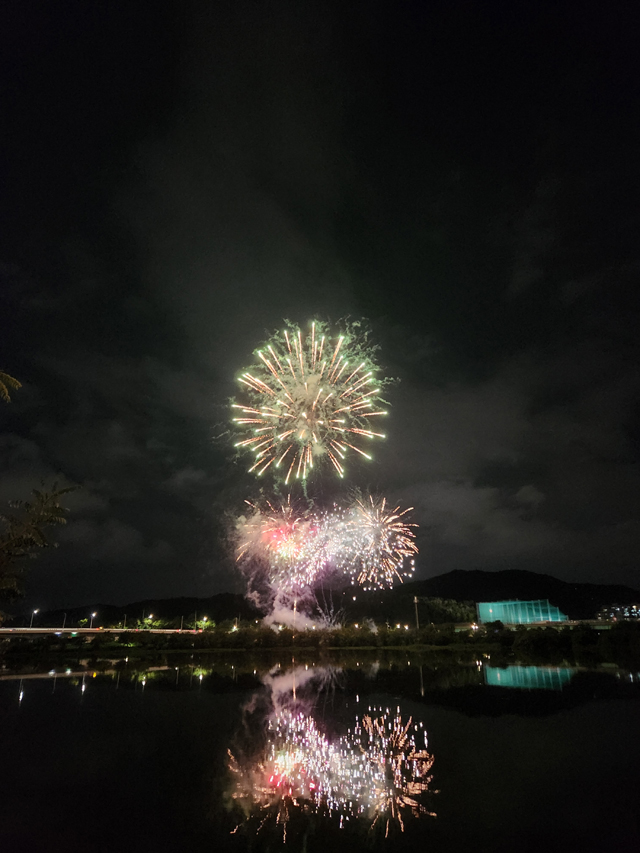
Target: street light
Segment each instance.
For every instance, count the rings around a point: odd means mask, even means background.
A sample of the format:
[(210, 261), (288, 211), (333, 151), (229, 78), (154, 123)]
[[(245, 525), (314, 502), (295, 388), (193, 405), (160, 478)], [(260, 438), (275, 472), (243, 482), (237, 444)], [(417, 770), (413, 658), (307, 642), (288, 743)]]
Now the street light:
[(39, 613), (39, 609), (36, 609), (32, 611), (30, 623), (30, 628), (34, 627), (33, 626), (33, 622), (35, 614)]
[(97, 614), (96, 612), (95, 612), (91, 614), (90, 629), (91, 629), (93, 625), (93, 621)]

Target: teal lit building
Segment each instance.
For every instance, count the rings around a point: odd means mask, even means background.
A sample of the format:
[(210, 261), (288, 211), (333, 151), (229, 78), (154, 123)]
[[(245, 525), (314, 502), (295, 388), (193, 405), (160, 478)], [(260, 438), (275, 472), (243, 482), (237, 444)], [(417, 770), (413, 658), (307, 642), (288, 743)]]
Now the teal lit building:
[(527, 666), (509, 666), (504, 668), (492, 667), (485, 667), (484, 672), (486, 685), (510, 688), (527, 689), (561, 690), (572, 678), (574, 670), (570, 668)]
[(509, 600), (511, 601), (483, 602), (477, 604), (478, 619), (480, 623), (494, 622), (498, 620), (505, 624), (532, 624), (546, 622), (560, 622), (567, 621), (567, 616), (556, 607), (550, 604), (548, 600), (537, 600), (531, 601)]

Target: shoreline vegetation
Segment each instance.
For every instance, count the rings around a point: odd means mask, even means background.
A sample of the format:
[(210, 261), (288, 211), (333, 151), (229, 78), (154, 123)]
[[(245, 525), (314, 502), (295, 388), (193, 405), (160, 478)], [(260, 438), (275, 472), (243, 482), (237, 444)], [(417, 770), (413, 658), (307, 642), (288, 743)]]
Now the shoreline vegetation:
[(238, 692), (250, 697), (264, 689), (267, 697), (271, 681), (284, 677), (304, 693), (317, 670), (321, 690), (327, 697), (348, 688), (355, 701), (371, 693), (410, 697), (415, 702), (452, 708), (465, 714), (494, 716), (504, 714), (539, 715), (590, 702), (596, 693), (600, 699), (625, 699), (637, 697), (637, 667), (629, 662), (602, 662), (586, 657), (578, 661), (543, 661), (505, 655), (498, 650), (487, 652), (451, 647), (436, 649), (417, 648), (310, 649), (217, 650), (160, 652), (138, 649), (136, 654), (106, 653), (99, 657), (40, 657), (10, 656), (1, 663), (0, 682), (6, 696), (14, 696), (17, 702), (39, 693), (55, 694), (58, 681), (79, 692), (80, 698), (93, 693), (93, 701), (104, 700), (105, 690), (152, 691), (156, 693), (208, 692), (216, 694)]
[(418, 654), (459, 653), (496, 655), (506, 660), (518, 658), (554, 663), (561, 661), (580, 661), (640, 663), (640, 622), (620, 622), (605, 630), (597, 630), (586, 624), (558, 628), (550, 627), (505, 628), (500, 622), (458, 631), (453, 625), (434, 625), (419, 629), (355, 626), (327, 629), (297, 631), (284, 627), (277, 630), (261, 625), (223, 623), (198, 632), (189, 631), (171, 634), (157, 634), (144, 629), (118, 634), (114, 632), (74, 636), (49, 634), (3, 638), (0, 642), (0, 665), (13, 659), (100, 658), (135, 657), (166, 653), (189, 654), (204, 652), (234, 652), (245, 655), (255, 652), (283, 652), (316, 656), (343, 651), (389, 652)]

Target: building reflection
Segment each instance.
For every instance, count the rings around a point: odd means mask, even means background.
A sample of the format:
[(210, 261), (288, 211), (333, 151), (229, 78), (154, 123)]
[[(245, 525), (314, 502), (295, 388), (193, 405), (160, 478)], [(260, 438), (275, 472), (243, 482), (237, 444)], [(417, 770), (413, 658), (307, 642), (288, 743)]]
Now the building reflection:
[(509, 688), (528, 689), (561, 690), (569, 683), (576, 669), (568, 667), (550, 667), (511, 665), (503, 668), (488, 666), (484, 667), (485, 684), (489, 685)]

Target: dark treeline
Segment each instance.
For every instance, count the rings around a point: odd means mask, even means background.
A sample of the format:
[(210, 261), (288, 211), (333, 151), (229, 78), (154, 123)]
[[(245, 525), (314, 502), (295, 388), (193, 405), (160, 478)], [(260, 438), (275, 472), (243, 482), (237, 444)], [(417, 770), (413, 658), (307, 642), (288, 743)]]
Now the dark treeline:
[[(223, 593), (207, 598), (181, 598), (161, 600), (149, 599), (124, 606), (98, 605), (39, 612), (33, 625), (44, 627), (84, 627), (89, 623), (92, 613), (96, 614), (94, 625), (106, 628), (123, 627), (187, 628), (202, 627), (203, 619), (215, 623), (231, 620), (254, 622), (266, 615), (240, 594)], [(368, 598), (364, 608), (350, 599), (349, 607), (342, 594), (334, 598), (331, 592), (316, 591), (316, 605), (308, 607), (313, 618), (323, 618), (330, 614), (338, 623), (370, 620), (388, 627), (398, 624), (415, 626), (415, 607), (412, 596), (393, 598), (388, 590), (382, 593), (382, 603)], [(419, 599), (418, 610), (420, 624), (469, 623), (477, 617), (474, 602), (433, 597)], [(12, 627), (27, 627), (31, 621), (31, 613), (6, 619), (6, 625)]]
[[(342, 589), (316, 588), (307, 604), (309, 614), (314, 618), (331, 615), (339, 622), (356, 622), (371, 619), (377, 623), (392, 626), (398, 623), (415, 625), (416, 597), (419, 625), (431, 623), (470, 622), (476, 618), (475, 602), (514, 599), (526, 600), (547, 599), (570, 618), (578, 620), (595, 618), (600, 608), (614, 604), (631, 604), (640, 602), (640, 592), (624, 586), (576, 583), (567, 583), (551, 576), (525, 571), (509, 570), (493, 572), (456, 570), (427, 580), (399, 584), (391, 589), (366, 591), (352, 586)], [(96, 612), (96, 624), (107, 627), (121, 625), (126, 617), (128, 626), (136, 624), (151, 613), (170, 627), (193, 627), (195, 619), (206, 615), (210, 621), (218, 622), (229, 619), (250, 620), (265, 616), (244, 595), (231, 593), (220, 593), (206, 598), (189, 597), (166, 599), (147, 599), (121, 606), (95, 603), (79, 607), (39, 611), (34, 624), (46, 627), (61, 626), (77, 626)], [(5, 615), (5, 623), (10, 626), (24, 626), (30, 623), (31, 613), (20, 613), (14, 603), (13, 615)]]
[(494, 623), (471, 630), (457, 631), (453, 625), (429, 625), (418, 630), (383, 626), (373, 630), (367, 626), (353, 626), (329, 630), (311, 630), (297, 631), (284, 627), (274, 630), (261, 624), (227, 622), (195, 633), (159, 634), (144, 630), (128, 632), (69, 637), (50, 635), (4, 640), (0, 646), (6, 654), (73, 653), (125, 653), (140, 651), (188, 651), (225, 649), (243, 651), (266, 649), (303, 649), (316, 650), (348, 648), (423, 648), (492, 650), (506, 657), (554, 662), (591, 659), (601, 661), (640, 660), (640, 622), (619, 623), (606, 630), (596, 630), (585, 624), (557, 629), (551, 627), (507, 629), (500, 623)]

